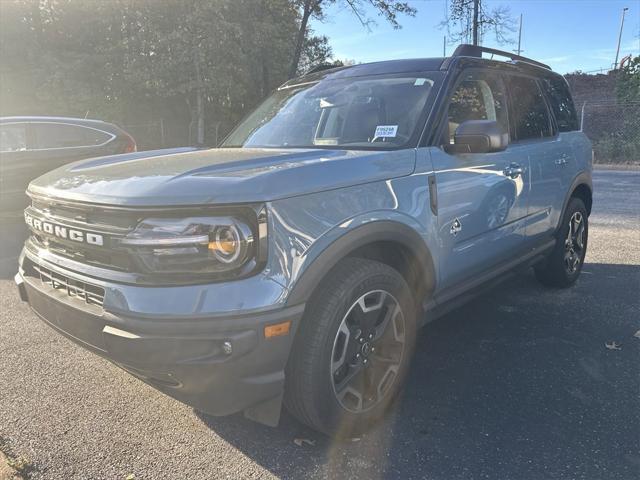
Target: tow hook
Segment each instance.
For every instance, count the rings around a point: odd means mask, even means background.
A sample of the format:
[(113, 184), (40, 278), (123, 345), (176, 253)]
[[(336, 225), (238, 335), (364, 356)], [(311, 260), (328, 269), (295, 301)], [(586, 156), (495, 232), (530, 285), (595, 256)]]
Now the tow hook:
[(28, 300), (26, 288), (24, 284), (24, 281), (22, 277), (18, 272), (14, 277), (14, 282), (15, 282), (19, 292), (20, 299), (24, 302), (28, 302)]

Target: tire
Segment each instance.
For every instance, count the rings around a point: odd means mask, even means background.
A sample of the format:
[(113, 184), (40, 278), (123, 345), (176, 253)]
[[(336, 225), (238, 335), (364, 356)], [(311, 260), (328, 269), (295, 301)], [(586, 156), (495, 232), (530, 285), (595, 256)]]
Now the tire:
[[(553, 250), (544, 262), (534, 267), (536, 277), (543, 285), (558, 288), (566, 288), (574, 284), (581, 272), (587, 248), (588, 236), (588, 214), (582, 200), (573, 196), (570, 201), (563, 217), (561, 226), (558, 232), (558, 239)], [(569, 227), (571, 222), (574, 227)]]
[(396, 396), (406, 376), (415, 345), (416, 319), (417, 308), (408, 286), (399, 272), (383, 263), (357, 258), (346, 258), (323, 280), (309, 302), (299, 329), (286, 370), (285, 407), (299, 420), (312, 428), (331, 436), (344, 438), (360, 434), (376, 423), (383, 415)]

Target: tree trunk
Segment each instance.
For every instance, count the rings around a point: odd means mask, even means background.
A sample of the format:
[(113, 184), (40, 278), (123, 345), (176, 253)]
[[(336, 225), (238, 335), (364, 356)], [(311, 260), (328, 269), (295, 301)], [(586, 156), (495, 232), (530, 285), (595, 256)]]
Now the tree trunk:
[(288, 77), (292, 78), (296, 76), (297, 71), (306, 35), (308, 21), (314, 8), (319, 0), (305, 0), (303, 9), (303, 13), (299, 30), (297, 35), (295, 47)]
[(479, 6), (480, 0), (474, 0), (473, 9), (473, 23), (472, 27), (473, 33), (473, 45), (478, 45), (478, 24), (479, 10)]
[(198, 89), (197, 94), (196, 102), (197, 126), (197, 137), (196, 141), (198, 146), (203, 146), (205, 138), (204, 139), (205, 128), (204, 107), (203, 94), (201, 89)]
[(269, 68), (266, 59), (267, 57), (263, 53), (262, 58), (262, 67), (261, 72), (262, 76), (261, 89), (261, 96), (266, 97), (270, 91), (270, 81)]
[(200, 146), (204, 145), (205, 123), (204, 98), (204, 91), (203, 82), (199, 58), (196, 57), (195, 61), (196, 79), (196, 119), (197, 123), (196, 136), (196, 144)]

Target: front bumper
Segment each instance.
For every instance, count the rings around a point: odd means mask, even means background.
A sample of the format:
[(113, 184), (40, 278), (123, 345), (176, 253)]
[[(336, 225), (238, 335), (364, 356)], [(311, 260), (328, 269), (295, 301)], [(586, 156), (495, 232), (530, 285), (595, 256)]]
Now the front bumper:
[[(144, 291), (135, 286), (136, 312), (109, 311), (109, 296), (119, 292), (120, 305), (126, 297), (126, 286), (102, 285), (106, 292), (103, 306), (89, 303), (69, 293), (69, 288), (55, 288), (29, 273), (29, 264), (42, 264), (43, 260), (22, 254), (21, 267), (15, 278), (22, 299), (28, 302), (36, 314), (54, 329), (89, 350), (108, 359), (132, 374), (161, 391), (201, 411), (214, 415), (226, 415), (254, 408), (259, 405), (281, 397), (285, 380), (284, 371), (297, 326), (304, 310), (304, 305), (247, 312), (201, 312), (182, 315), (160, 315), (156, 313), (158, 306), (151, 301), (148, 315), (140, 311)], [(287, 321), (292, 321), (289, 335), (265, 338), (264, 327)], [(47, 268), (74, 281), (86, 282), (87, 278), (47, 263)], [(149, 288), (150, 300), (161, 294), (162, 287)], [(245, 291), (245, 295), (256, 295), (256, 291)], [(210, 296), (217, 286), (211, 285)]]

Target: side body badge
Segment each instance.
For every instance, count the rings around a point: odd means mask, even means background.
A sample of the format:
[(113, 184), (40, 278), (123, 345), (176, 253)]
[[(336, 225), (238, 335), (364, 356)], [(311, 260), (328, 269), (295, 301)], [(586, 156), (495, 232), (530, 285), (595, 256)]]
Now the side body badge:
[(454, 236), (456, 236), (462, 229), (462, 225), (459, 219), (455, 218), (450, 228), (450, 233)]

